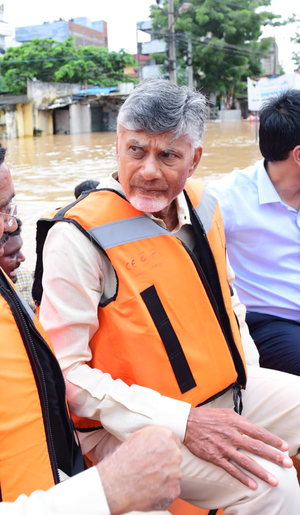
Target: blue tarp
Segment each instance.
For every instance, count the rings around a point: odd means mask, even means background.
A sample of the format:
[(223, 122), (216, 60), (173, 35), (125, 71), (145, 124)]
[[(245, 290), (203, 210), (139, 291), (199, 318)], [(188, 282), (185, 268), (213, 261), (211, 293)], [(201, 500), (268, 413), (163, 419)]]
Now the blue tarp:
[(102, 94), (106, 95), (112, 92), (117, 91), (118, 88), (116, 86), (110, 87), (103, 87), (95, 86), (85, 89), (83, 89), (77, 92), (76, 95), (97, 95)]

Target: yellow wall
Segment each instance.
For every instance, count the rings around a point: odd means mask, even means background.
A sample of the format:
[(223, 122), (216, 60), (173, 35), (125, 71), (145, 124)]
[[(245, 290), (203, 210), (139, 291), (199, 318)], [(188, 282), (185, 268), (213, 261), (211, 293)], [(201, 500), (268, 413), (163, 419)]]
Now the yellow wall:
[(23, 108), (24, 128), (24, 136), (33, 136), (33, 113), (32, 104), (33, 103), (30, 102), (23, 104)]

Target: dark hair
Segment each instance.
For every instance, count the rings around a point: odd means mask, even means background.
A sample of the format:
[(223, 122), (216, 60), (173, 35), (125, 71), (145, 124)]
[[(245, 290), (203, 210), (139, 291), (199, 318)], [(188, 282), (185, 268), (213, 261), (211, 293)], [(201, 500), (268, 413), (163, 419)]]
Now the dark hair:
[(0, 166), (2, 165), (5, 159), (6, 150), (0, 143)]
[(99, 181), (91, 180), (86, 180), (77, 185), (74, 190), (74, 194), (76, 199), (85, 191), (89, 191), (94, 189), (99, 185)]
[(17, 229), (16, 227), (15, 231), (11, 232), (8, 233), (9, 237), (15, 236), (19, 236), (21, 232), (22, 222), (19, 218), (16, 218), (17, 225)]
[(266, 101), (263, 105), (260, 115), (259, 142), (260, 150), (264, 158), (268, 161), (282, 161), (288, 158), (288, 153), (300, 144), (300, 90), (290, 89)]

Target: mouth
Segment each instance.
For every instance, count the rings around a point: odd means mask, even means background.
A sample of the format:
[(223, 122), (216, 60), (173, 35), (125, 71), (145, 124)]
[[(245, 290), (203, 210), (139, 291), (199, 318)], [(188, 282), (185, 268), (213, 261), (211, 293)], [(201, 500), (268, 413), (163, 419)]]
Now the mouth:
[(164, 191), (165, 190), (150, 188), (146, 188), (139, 186), (135, 186), (135, 188), (140, 194), (148, 196), (159, 195), (163, 193)]
[(19, 268), (20, 264), (18, 264), (15, 268), (10, 271), (8, 275), (9, 275), (10, 278), (14, 283), (17, 279), (17, 269)]

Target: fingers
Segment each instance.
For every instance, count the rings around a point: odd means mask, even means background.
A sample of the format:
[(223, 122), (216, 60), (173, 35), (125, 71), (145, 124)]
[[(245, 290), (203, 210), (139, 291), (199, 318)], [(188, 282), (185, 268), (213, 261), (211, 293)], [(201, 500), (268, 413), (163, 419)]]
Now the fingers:
[(244, 434), (262, 442), (278, 449), (283, 452), (288, 451), (288, 443), (283, 440), (277, 436), (271, 433), (267, 430), (261, 427), (254, 425), (245, 419), (243, 419), (245, 427), (244, 426), (243, 432)]
[[(240, 438), (240, 442), (238, 442), (237, 448), (241, 448), (253, 454), (261, 457), (267, 460), (275, 463), (283, 467), (288, 468), (292, 468), (293, 464), (292, 460), (282, 452), (272, 447), (268, 443), (268, 445), (262, 441), (256, 440), (250, 437), (243, 435)], [(234, 457), (229, 455), (229, 458), (234, 460)]]

